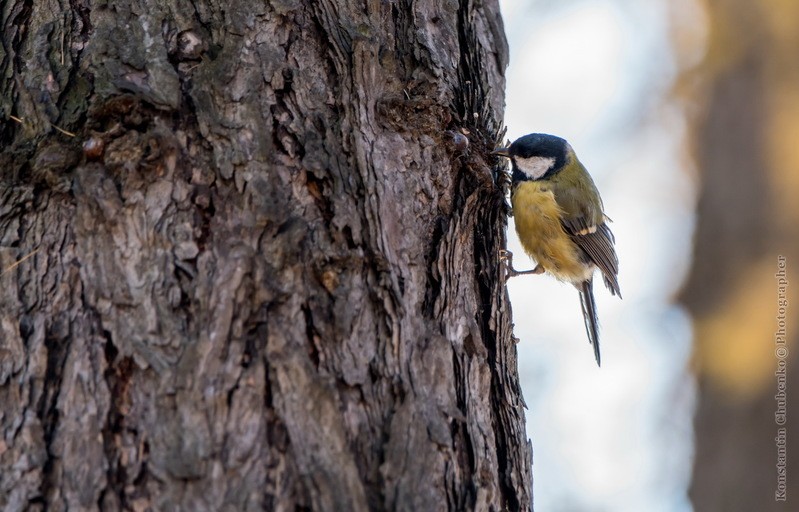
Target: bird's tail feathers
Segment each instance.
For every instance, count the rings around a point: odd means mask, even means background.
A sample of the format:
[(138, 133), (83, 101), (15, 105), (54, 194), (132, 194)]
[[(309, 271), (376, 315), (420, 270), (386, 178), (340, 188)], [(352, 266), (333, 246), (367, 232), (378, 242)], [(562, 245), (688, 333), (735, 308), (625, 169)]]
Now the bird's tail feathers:
[(597, 364), (601, 367), (599, 340), (599, 325), (597, 311), (593, 293), (592, 278), (581, 283), (578, 287), (585, 326), (589, 341), (593, 348)]

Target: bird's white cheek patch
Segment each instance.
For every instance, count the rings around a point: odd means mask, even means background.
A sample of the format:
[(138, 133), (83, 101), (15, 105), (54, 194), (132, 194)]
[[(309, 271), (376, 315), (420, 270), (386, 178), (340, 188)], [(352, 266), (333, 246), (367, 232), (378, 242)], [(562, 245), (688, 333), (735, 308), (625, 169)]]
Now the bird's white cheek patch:
[(541, 178), (554, 164), (556, 158), (548, 158), (535, 156), (527, 158), (517, 157), (513, 160), (519, 169), (532, 180)]

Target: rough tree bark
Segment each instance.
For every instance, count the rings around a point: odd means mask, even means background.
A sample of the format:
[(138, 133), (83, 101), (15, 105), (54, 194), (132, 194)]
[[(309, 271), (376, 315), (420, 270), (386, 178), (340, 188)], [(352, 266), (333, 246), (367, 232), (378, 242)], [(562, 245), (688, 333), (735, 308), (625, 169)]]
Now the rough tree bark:
[(498, 510), (531, 509), (531, 449), (526, 438), (508, 301), (498, 259), (506, 224), (503, 179), (488, 151), (500, 136), (507, 48), (495, 0), (274, 0), (262, 3), (173, 0), (104, 2), (11, 0), (2, 3), (0, 71), (0, 503), (2, 510)]

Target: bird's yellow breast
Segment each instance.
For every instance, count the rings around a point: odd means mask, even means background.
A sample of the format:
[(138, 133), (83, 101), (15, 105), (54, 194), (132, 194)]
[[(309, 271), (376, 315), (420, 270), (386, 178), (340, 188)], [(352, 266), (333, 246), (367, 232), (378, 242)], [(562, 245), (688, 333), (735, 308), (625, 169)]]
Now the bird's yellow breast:
[(562, 210), (556, 202), (554, 194), (546, 182), (534, 181), (526, 181), (518, 184), (514, 189), (511, 200), (517, 233), (525, 252), (548, 272), (557, 278), (572, 283), (578, 283), (590, 278), (593, 273), (593, 266), (583, 261), (580, 249), (563, 230), (561, 223)]

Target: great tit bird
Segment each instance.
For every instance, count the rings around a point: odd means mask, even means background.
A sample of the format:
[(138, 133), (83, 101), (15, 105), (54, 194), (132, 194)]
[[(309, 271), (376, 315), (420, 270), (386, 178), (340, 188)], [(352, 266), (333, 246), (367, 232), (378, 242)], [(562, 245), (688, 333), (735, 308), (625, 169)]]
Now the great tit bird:
[(536, 133), (520, 137), (508, 147), (495, 150), (494, 154), (511, 159), (512, 167), (512, 183), (511, 202), (517, 232), (525, 252), (538, 263), (532, 271), (517, 272), (509, 264), (509, 275), (547, 272), (562, 281), (573, 284), (579, 292), (586, 331), (598, 365), (600, 360), (598, 320), (592, 285), (595, 269), (600, 269), (605, 284), (612, 294), (621, 297), (618, 281), (618, 260), (614, 247), (614, 237), (606, 223), (610, 221), (604, 213), (602, 200), (592, 179), (566, 140), (556, 136)]

